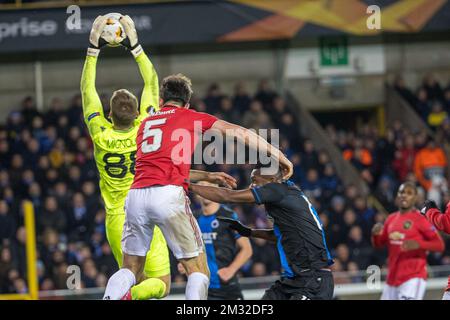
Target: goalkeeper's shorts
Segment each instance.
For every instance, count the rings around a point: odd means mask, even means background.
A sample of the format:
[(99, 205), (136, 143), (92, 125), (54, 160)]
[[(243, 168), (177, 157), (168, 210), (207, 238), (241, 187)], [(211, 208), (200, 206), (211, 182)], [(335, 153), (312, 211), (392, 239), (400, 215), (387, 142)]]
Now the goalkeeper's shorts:
[[(144, 269), (144, 274), (148, 277), (159, 277), (167, 275), (170, 275), (170, 264), (168, 248), (161, 230), (157, 227), (155, 227), (154, 234), (150, 248), (146, 256), (146, 261)], [(125, 221), (125, 212), (124, 214), (112, 215), (106, 215), (106, 235), (114, 256), (120, 268), (122, 267), (123, 255), (121, 244), (124, 223)]]

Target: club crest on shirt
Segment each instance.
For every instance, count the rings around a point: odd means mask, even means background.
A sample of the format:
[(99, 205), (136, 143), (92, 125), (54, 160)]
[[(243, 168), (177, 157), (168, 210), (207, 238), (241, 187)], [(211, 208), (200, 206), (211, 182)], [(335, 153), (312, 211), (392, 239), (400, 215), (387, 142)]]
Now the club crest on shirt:
[(413, 223), (411, 223), (413, 222), (408, 220), (404, 222), (403, 227), (405, 230), (409, 230), (412, 226)]

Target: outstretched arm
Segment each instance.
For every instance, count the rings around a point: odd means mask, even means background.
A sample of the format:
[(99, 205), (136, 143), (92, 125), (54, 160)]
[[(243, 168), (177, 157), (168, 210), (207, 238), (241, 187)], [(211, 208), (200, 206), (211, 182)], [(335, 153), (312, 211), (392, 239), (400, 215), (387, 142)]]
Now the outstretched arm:
[(95, 84), (96, 76), (96, 69), (97, 57), (87, 55), (86, 58), (82, 74), (80, 87), (82, 96), (83, 113), (86, 124), (90, 125), (89, 124), (90, 118), (93, 118), (97, 114), (104, 117), (102, 104), (99, 96), (96, 90)]
[(204, 181), (212, 183), (217, 184), (230, 188), (236, 188), (237, 186), (237, 182), (235, 178), (223, 172), (210, 172), (198, 170), (190, 170), (189, 180), (195, 182)]
[(291, 162), (287, 159), (281, 151), (273, 146), (266, 140), (262, 137), (251, 130), (245, 128), (222, 120), (218, 120), (213, 124), (211, 128), (219, 131), (223, 134), (229, 136), (236, 137), (237, 140), (246, 145), (250, 148), (254, 150), (259, 150), (260, 153), (265, 154), (273, 159), (278, 162), (283, 172), (283, 178), (288, 179), (293, 173), (293, 166)]
[(388, 221), (387, 219), (384, 225), (380, 223), (375, 224), (373, 228), (372, 229), (372, 237), (371, 235), (372, 245), (376, 248), (381, 248), (387, 245), (388, 241), (387, 227)]
[(246, 237), (259, 238), (264, 239), (271, 242), (277, 242), (277, 239), (273, 229), (252, 229), (248, 226), (244, 225), (238, 220), (220, 216), (216, 218), (222, 222), (228, 223), (230, 229), (234, 230), (242, 236)]
[(140, 117), (146, 117), (148, 112), (148, 108), (152, 106), (155, 110), (159, 110), (159, 87), (158, 76), (156, 71), (152, 63), (146, 54), (142, 51), (135, 59), (139, 67), (140, 72), (142, 77), (144, 81), (144, 85), (141, 98), (140, 105)]
[(210, 186), (204, 186), (196, 184), (190, 184), (189, 189), (202, 197), (218, 203), (255, 203), (255, 199), (251, 190), (252, 189), (236, 190), (231, 190), (229, 189)]
[(137, 32), (133, 20), (127, 15), (120, 17), (120, 22), (124, 29), (127, 37), (122, 44), (130, 50), (138, 65), (142, 77), (144, 81), (144, 87), (142, 93), (140, 104), (140, 118), (142, 119), (146, 117), (148, 112), (148, 108), (152, 106), (155, 110), (159, 110), (159, 89), (158, 76), (154, 67), (150, 60), (143, 50), (141, 45), (139, 44)]
[(270, 242), (276, 243), (277, 242), (277, 238), (276, 237), (273, 229), (251, 229), (251, 237), (255, 238), (259, 238), (264, 239)]
[(82, 98), (83, 113), (85, 122), (87, 125), (91, 136), (95, 135), (95, 134), (106, 121), (103, 112), (103, 107), (95, 86), (96, 74), (96, 65), (101, 46), (100, 35), (106, 23), (106, 18), (102, 16), (98, 16), (94, 22), (90, 35), (90, 46), (87, 51), (87, 55), (83, 69), (80, 86)]
[(445, 213), (441, 213), (439, 209), (435, 208), (431, 208), (426, 211), (426, 218), (439, 230), (448, 233), (450, 233), (450, 201), (447, 205)]

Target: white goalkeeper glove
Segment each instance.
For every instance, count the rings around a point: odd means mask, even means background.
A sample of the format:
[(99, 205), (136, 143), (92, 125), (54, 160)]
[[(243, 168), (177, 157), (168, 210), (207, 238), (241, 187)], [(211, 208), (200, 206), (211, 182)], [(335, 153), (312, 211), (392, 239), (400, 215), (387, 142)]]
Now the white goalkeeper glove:
[(124, 29), (125, 33), (127, 37), (121, 44), (130, 50), (133, 55), (135, 58), (143, 51), (142, 46), (138, 43), (138, 39), (137, 32), (133, 20), (127, 15), (120, 17), (119, 21)]
[(100, 15), (94, 20), (92, 28), (90, 33), (89, 40), (90, 44), (88, 49), (87, 51), (87, 55), (97, 57), (100, 51), (100, 48), (107, 44), (105, 40), (101, 38), (101, 35), (105, 26), (106, 26), (107, 20), (108, 18)]

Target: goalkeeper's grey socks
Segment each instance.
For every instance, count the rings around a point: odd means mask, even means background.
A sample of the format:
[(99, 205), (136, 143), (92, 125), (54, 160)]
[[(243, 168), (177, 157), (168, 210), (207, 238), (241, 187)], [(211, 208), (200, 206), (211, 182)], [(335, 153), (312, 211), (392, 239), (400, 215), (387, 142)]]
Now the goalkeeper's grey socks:
[(120, 300), (128, 291), (132, 286), (134, 286), (136, 281), (135, 276), (131, 270), (123, 268), (118, 271), (114, 274), (112, 276), (108, 281), (103, 300)]
[(185, 295), (187, 300), (206, 300), (207, 298), (209, 282), (209, 278), (205, 274), (198, 272), (194, 272), (188, 276), (188, 280), (187, 282)]

